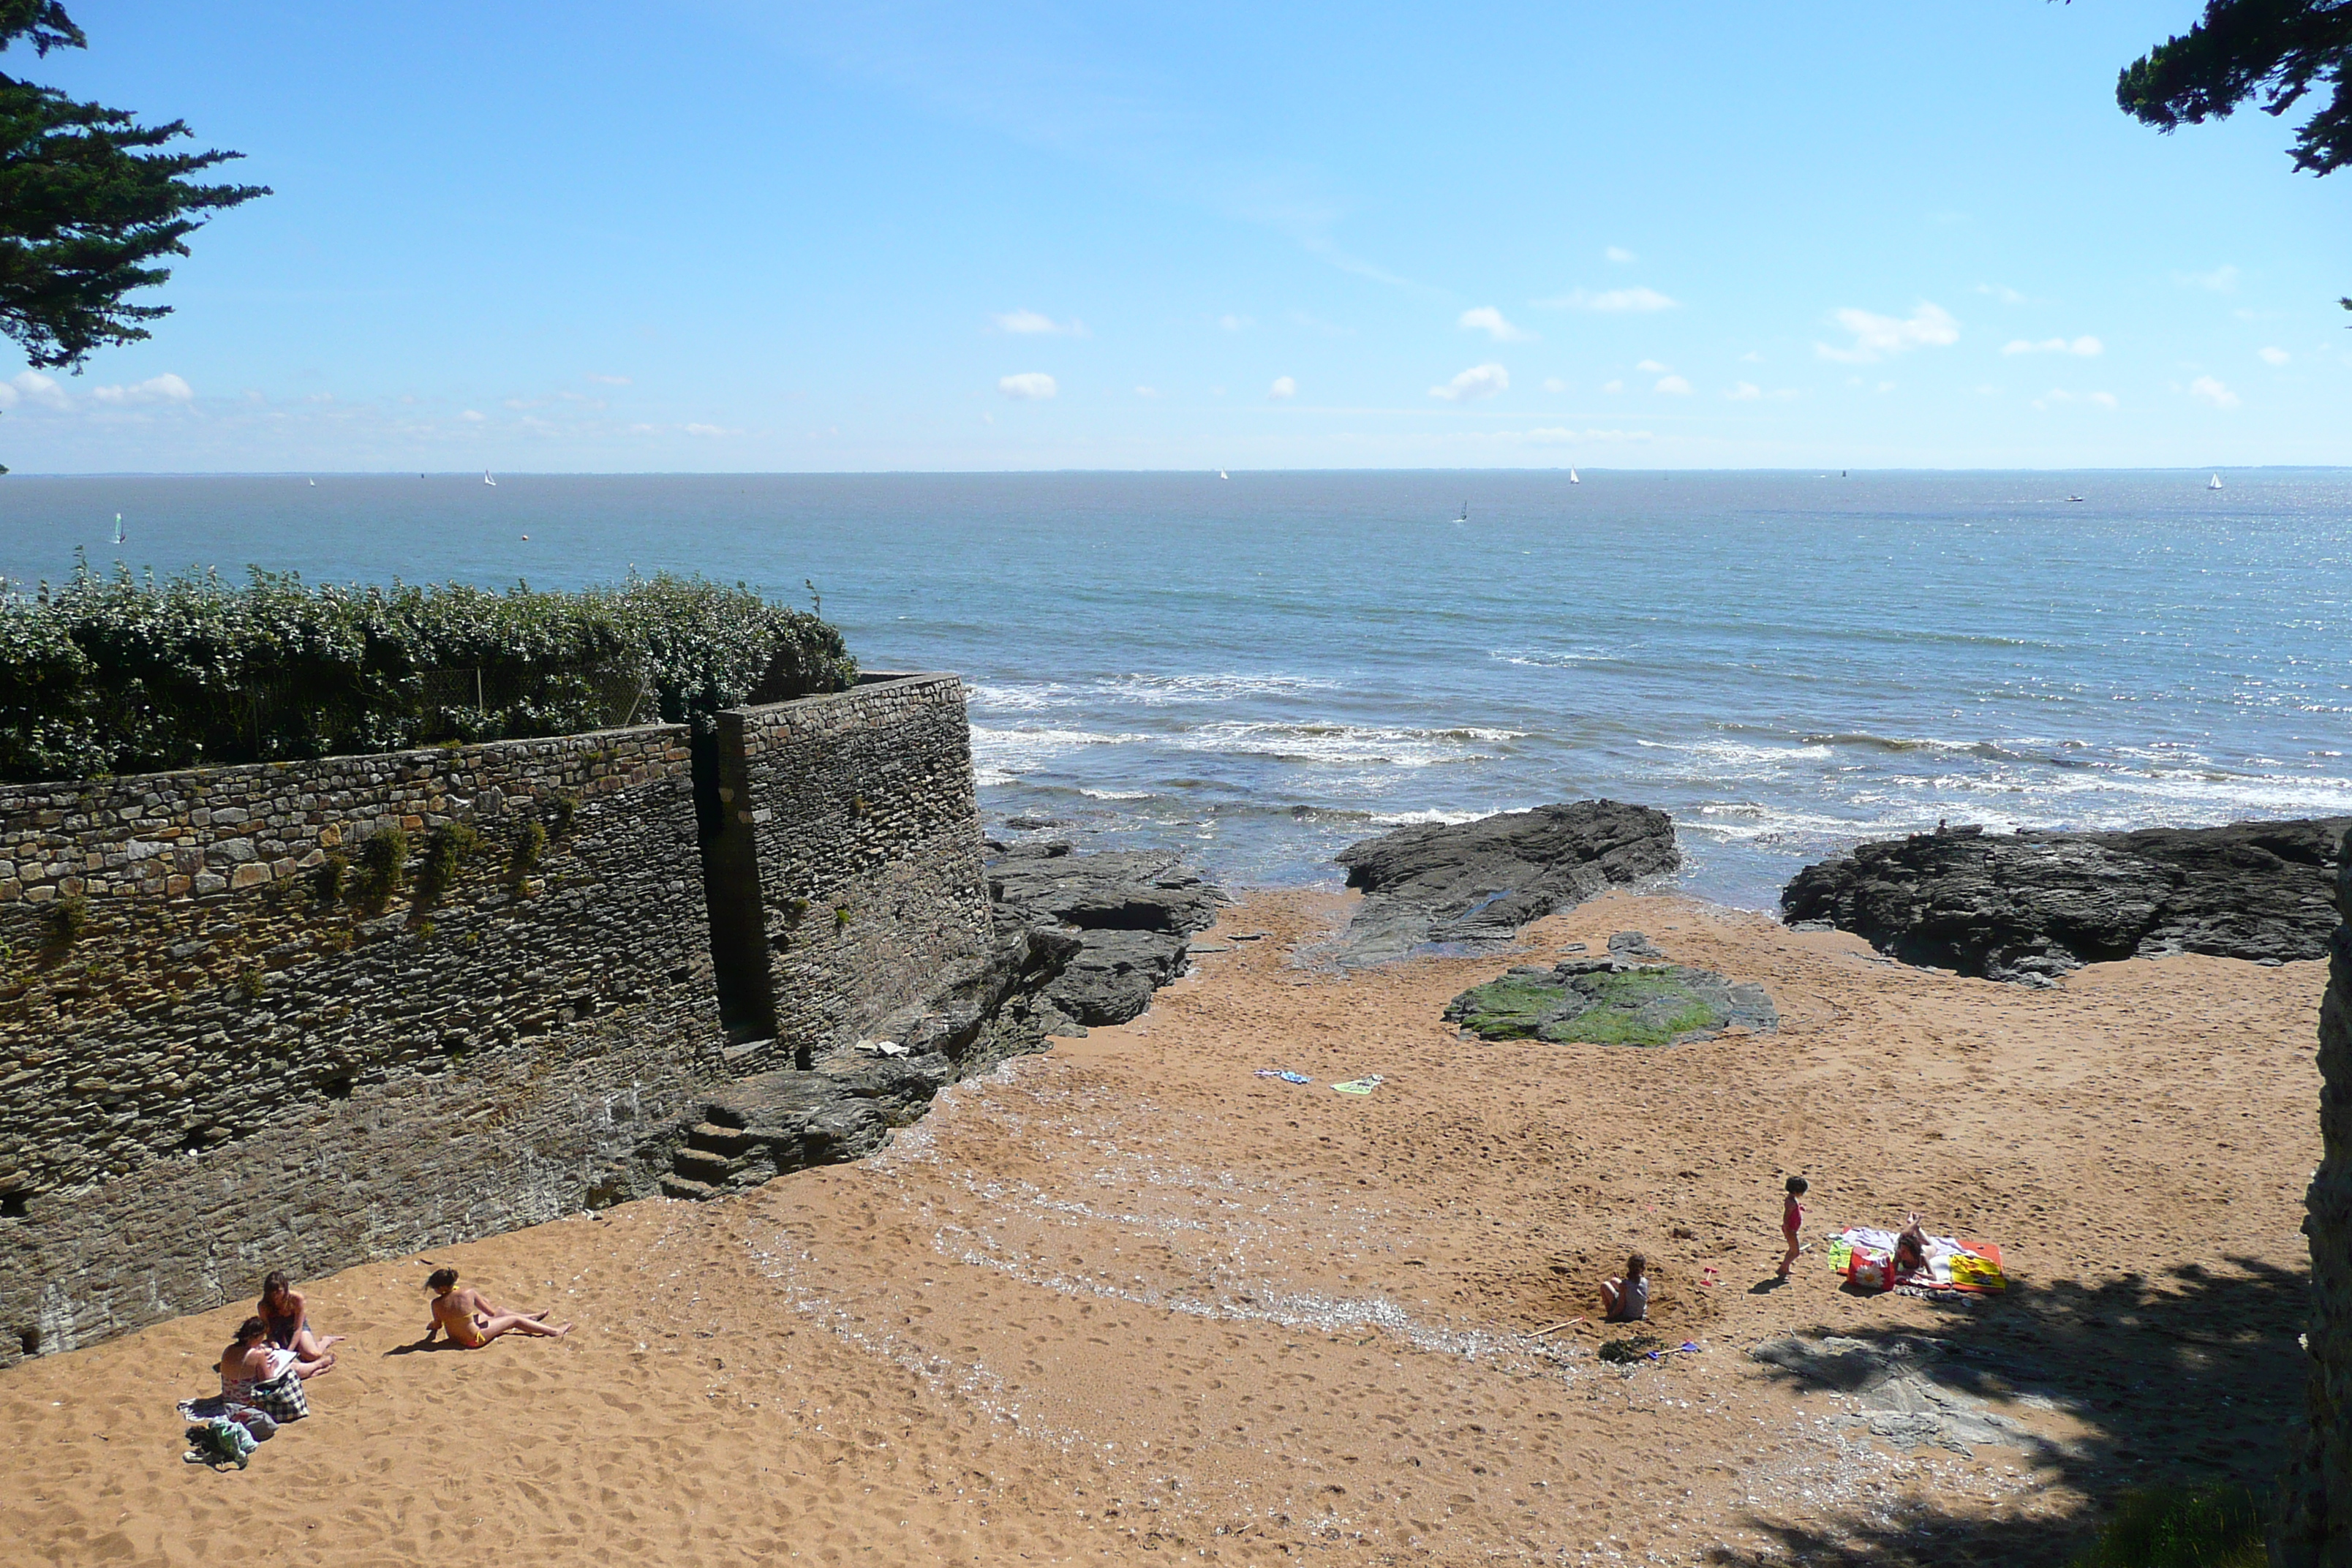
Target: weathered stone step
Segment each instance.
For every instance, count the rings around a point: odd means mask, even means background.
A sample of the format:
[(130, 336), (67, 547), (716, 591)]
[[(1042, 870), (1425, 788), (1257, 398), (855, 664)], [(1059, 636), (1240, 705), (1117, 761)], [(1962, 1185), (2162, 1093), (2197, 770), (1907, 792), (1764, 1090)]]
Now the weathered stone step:
[(718, 1188), (688, 1178), (674, 1174), (664, 1174), (659, 1179), (659, 1187), (665, 1196), (677, 1199), (706, 1200), (722, 1195)]
[(753, 1131), (740, 1127), (729, 1127), (706, 1121), (690, 1128), (686, 1142), (687, 1148), (731, 1158), (739, 1157), (751, 1147), (756, 1136)]
[(717, 1186), (725, 1184), (741, 1165), (740, 1159), (690, 1147), (679, 1150), (673, 1159), (673, 1169), (678, 1176)]

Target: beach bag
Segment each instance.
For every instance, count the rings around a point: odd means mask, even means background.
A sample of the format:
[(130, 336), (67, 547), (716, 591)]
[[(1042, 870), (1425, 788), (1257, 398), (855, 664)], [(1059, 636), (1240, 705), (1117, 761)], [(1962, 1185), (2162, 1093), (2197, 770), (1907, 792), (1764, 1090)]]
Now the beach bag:
[(235, 1421), (224, 1417), (212, 1419), (188, 1428), (185, 1436), (191, 1448), (184, 1458), (189, 1462), (213, 1465), (232, 1464), (240, 1468), (245, 1468), (257, 1444), (251, 1434)]
[(1893, 1258), (1866, 1247), (1853, 1249), (1846, 1276), (1856, 1288), (1866, 1290), (1882, 1291), (1891, 1289), (1894, 1283)]
[(1846, 1237), (1840, 1235), (1829, 1243), (1826, 1256), (1828, 1263), (1833, 1271), (1843, 1276), (1849, 1272), (1853, 1253), (1853, 1244)]
[(255, 1385), (247, 1397), (249, 1403), (280, 1425), (306, 1417), (310, 1414), (300, 1380), (295, 1372), (288, 1370), (276, 1378)]

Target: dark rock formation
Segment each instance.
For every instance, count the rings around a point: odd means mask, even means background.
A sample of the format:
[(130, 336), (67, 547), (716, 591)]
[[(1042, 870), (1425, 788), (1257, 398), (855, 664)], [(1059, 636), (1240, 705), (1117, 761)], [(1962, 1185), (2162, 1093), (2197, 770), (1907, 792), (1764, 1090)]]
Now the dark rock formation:
[(2044, 984), (2086, 963), (2184, 951), (2273, 963), (2322, 957), (2336, 919), (2327, 897), (2334, 847), (2352, 817), (2113, 833), (2026, 832), (2000, 837), (1972, 827), (1860, 845), (1849, 855), (1804, 868), (1782, 893), (1783, 912), (1790, 923), (1825, 921), (1859, 935), (1899, 960), (1994, 979)]
[(1152, 992), (1183, 973), (1188, 957), (1187, 936), (1213, 925), (1225, 900), (1221, 893), (1181, 868), (1173, 852), (1129, 851), (1073, 854), (1067, 843), (1047, 842), (1004, 847), (987, 870), (1001, 928), (1007, 923), (1076, 939), (1076, 946), (1044, 996), (1077, 1026), (1126, 1023), (1147, 1008)]
[(2329, 982), (2321, 1007), (2318, 1056), (2322, 1082), (2319, 1112), (2325, 1155), (2307, 1192), (2305, 1226), (2313, 1266), (2313, 1310), (2306, 1336), (2309, 1426), (2279, 1493), (2271, 1561), (2284, 1568), (2344, 1568), (2352, 1563), (2352, 834), (2340, 841), (2335, 888), (2336, 910), (2342, 919), (2331, 936)]
[(1609, 887), (1674, 870), (1681, 863), (1669, 816), (1650, 808), (1596, 799), (1500, 815), (1461, 825), (1409, 827), (1351, 846), (1335, 858), (1348, 868), (1348, 885), (1367, 892), (1335, 955), (1344, 965), (1366, 965), (1401, 957), (1424, 943), (1508, 942), (1522, 925), (1591, 897)]
[[(891, 1130), (920, 1120), (940, 1089), (1090, 1025), (1125, 1022), (1145, 1011), (1153, 992), (1184, 972), (1189, 934), (1213, 925), (1224, 901), (1222, 893), (1180, 869), (1174, 853), (1116, 852), (1079, 855), (1059, 842), (988, 847), (998, 858), (987, 867), (997, 936), (987, 962), (927, 1001), (887, 1018), (872, 1040), (818, 1062), (812, 1069), (772, 1072), (744, 1079), (706, 1096), (696, 1113), (639, 1151), (668, 1196), (700, 1199), (754, 1185), (794, 1170), (860, 1159), (882, 1148)], [(736, 1049), (758, 1053), (764, 1041)]]
[(1714, 1037), (1723, 1027), (1735, 1026), (1759, 1033), (1777, 1029), (1778, 1013), (1760, 984), (1731, 982), (1712, 972), (1674, 965), (1630, 965), (1609, 959), (1571, 959), (1552, 968), (1517, 965), (1495, 981), (1463, 993), (1449, 1005), (1443, 1016), (1489, 1040), (1538, 1038), (1549, 1041), (1660, 1046)]

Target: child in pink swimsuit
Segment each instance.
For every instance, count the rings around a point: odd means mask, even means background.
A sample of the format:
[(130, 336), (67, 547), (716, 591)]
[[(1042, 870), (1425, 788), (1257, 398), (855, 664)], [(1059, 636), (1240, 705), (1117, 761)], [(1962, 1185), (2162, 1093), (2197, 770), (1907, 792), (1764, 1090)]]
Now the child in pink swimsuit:
[(1791, 1176), (1787, 1180), (1782, 1228), (1786, 1245), (1786, 1253), (1779, 1267), (1779, 1278), (1789, 1278), (1800, 1251), (1799, 1234), (1804, 1218), (1804, 1210), (1800, 1201), (1809, 1189), (1808, 1180), (1801, 1176)]

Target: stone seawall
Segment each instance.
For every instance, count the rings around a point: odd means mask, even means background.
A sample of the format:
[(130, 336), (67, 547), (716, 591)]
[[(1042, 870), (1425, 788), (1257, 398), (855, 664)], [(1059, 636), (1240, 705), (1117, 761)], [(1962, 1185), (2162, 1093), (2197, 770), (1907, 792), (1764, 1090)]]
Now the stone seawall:
[[(984, 893), (971, 942), (979, 838), (959, 681), (921, 676), (724, 716), (715, 750), (676, 727), (0, 790), (0, 1365), (249, 1294), (268, 1268), (306, 1275), (652, 1193), (697, 1096), (772, 1062), (781, 1019), (819, 1044), (942, 983), (986, 938)], [(712, 859), (729, 731), (751, 742), (759, 828), (737, 847), (791, 858), (787, 872)], [(720, 925), (760, 935), (761, 888), (808, 940), (767, 972), (766, 942), (733, 950), (772, 991), (726, 1009)]]
[(776, 1049), (758, 1066), (803, 1066), (878, 1026), (890, 1014), (971, 980), (987, 959), (992, 925), (961, 682), (951, 675), (891, 679), (861, 703), (803, 701), (721, 715), (722, 749), (740, 749), (743, 795), (729, 802), (729, 834), (748, 835), (758, 877)]

